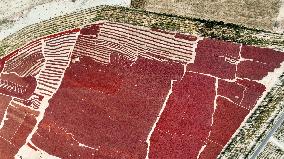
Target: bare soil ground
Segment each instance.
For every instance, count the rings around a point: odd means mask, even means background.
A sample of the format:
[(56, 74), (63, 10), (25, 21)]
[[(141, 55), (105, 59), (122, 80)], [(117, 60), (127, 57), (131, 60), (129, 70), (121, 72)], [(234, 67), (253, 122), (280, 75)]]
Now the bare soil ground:
[(280, 0), (225, 0), (162, 0), (146, 0), (144, 3), (144, 8), (149, 11), (174, 14), (183, 16), (187, 16), (199, 18), (215, 20), (238, 24), (243, 25), (250, 27), (264, 29), (273, 30), (273, 27), (278, 24), (276, 21), (279, 11), (281, 4)]

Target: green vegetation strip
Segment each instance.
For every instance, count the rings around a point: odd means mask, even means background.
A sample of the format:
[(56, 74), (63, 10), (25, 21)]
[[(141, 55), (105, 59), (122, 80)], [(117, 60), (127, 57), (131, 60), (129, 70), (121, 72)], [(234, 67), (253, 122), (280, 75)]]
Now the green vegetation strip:
[(144, 7), (146, 3), (146, 1), (144, 0), (131, 0), (131, 6), (135, 8), (144, 8)]

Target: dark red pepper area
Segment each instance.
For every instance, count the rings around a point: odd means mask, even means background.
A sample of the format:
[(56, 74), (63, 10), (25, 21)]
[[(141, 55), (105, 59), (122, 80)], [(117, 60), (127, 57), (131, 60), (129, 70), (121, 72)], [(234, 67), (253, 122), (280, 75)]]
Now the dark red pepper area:
[[(144, 58), (138, 55), (136, 61), (131, 61), (125, 54), (112, 50), (109, 64), (104, 64), (82, 55), (80, 57), (72, 56), (72, 62), (65, 72), (63, 80), (57, 92), (49, 102), (49, 106), (45, 111), (44, 118), (40, 123), (36, 132), (33, 136), (31, 142), (41, 149), (52, 155), (62, 158), (105, 158), (109, 159), (114, 158), (138, 159), (146, 157), (148, 145), (146, 141), (152, 128), (158, 117), (159, 119), (153, 132), (150, 137), (149, 157), (154, 159), (191, 158), (212, 159), (216, 158), (252, 109), (265, 90), (265, 86), (258, 81), (280, 66), (280, 63), (284, 61), (284, 54), (267, 48), (260, 48), (205, 38), (197, 43), (195, 62), (186, 65), (154, 55), (161, 61)], [(0, 156), (9, 157), (14, 156), (36, 124), (36, 119), (37, 114), (19, 106), (14, 107), (9, 104), (11, 97), (26, 99), (32, 95), (36, 82), (34, 77), (20, 77), (12, 73), (7, 74), (2, 72), (0, 79), (11, 81), (31, 89), (25, 94), (20, 95), (11, 93), (4, 88), (0, 88), (0, 119), (4, 118), (4, 113), (7, 108), (9, 118), (0, 132)], [(93, 43), (99, 34), (101, 24), (95, 24), (81, 29), (81, 35), (89, 36)], [(194, 36), (170, 33), (168, 35), (180, 39), (194, 41), (198, 38)], [(6, 60), (12, 61), (17, 51), (0, 60), (0, 68), (2, 71)], [(26, 60), (34, 61), (36, 56), (28, 56)], [(67, 33), (63, 32), (46, 38), (52, 38)], [(164, 104), (165, 108), (160, 116), (159, 114)], [(160, 33), (166, 33), (160, 30), (154, 30)], [(111, 47), (106, 52), (110, 53)], [(74, 28), (73, 32), (79, 30)]]

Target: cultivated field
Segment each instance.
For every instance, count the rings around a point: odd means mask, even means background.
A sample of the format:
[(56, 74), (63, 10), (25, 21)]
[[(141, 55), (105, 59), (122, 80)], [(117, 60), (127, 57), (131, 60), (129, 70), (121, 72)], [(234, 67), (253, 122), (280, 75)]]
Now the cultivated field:
[[(8, 96), (1, 96), (4, 102), (0, 134), (9, 135), (0, 140), (5, 149), (0, 150), (8, 156), (19, 155), (27, 150), (37, 154), (64, 158), (75, 157), (87, 158), (91, 156), (98, 158), (120, 157), (129, 158), (186, 158), (216, 158), (219, 154), (219, 158), (249, 156), (255, 145), (273, 124), (274, 120), (282, 109), (281, 100), (283, 100), (283, 75), (279, 78), (282, 73), (284, 54), (279, 50), (283, 49), (282, 36), (269, 32), (241, 27), (235, 25), (149, 13), (120, 7), (103, 7), (96, 10), (89, 9), (49, 20), (23, 29), (19, 32), (3, 40), (0, 44), (2, 48), (1, 75), (0, 93)], [(7, 121), (6, 116), (15, 116), (22, 111), (20, 123), (12, 117)], [(19, 127), (19, 133), (15, 132), (9, 125)], [(268, 82), (267, 78), (277, 81), (275, 86)], [(274, 49), (258, 47), (260, 46), (270, 46)]]

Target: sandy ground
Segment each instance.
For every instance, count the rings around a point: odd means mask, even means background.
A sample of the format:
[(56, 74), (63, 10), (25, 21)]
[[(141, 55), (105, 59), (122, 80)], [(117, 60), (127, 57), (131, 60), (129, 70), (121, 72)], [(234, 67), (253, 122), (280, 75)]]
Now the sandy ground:
[(276, 19), (276, 22), (274, 26), (273, 30), (277, 32), (284, 33), (284, 0), (281, 0), (281, 6), (279, 10), (278, 15)]
[(101, 5), (111, 5), (130, 6), (130, 0), (12, 0), (14, 1), (8, 0), (0, 1), (0, 40), (13, 33), (21, 29), (26, 26), (57, 16), (75, 11), (93, 7)]

